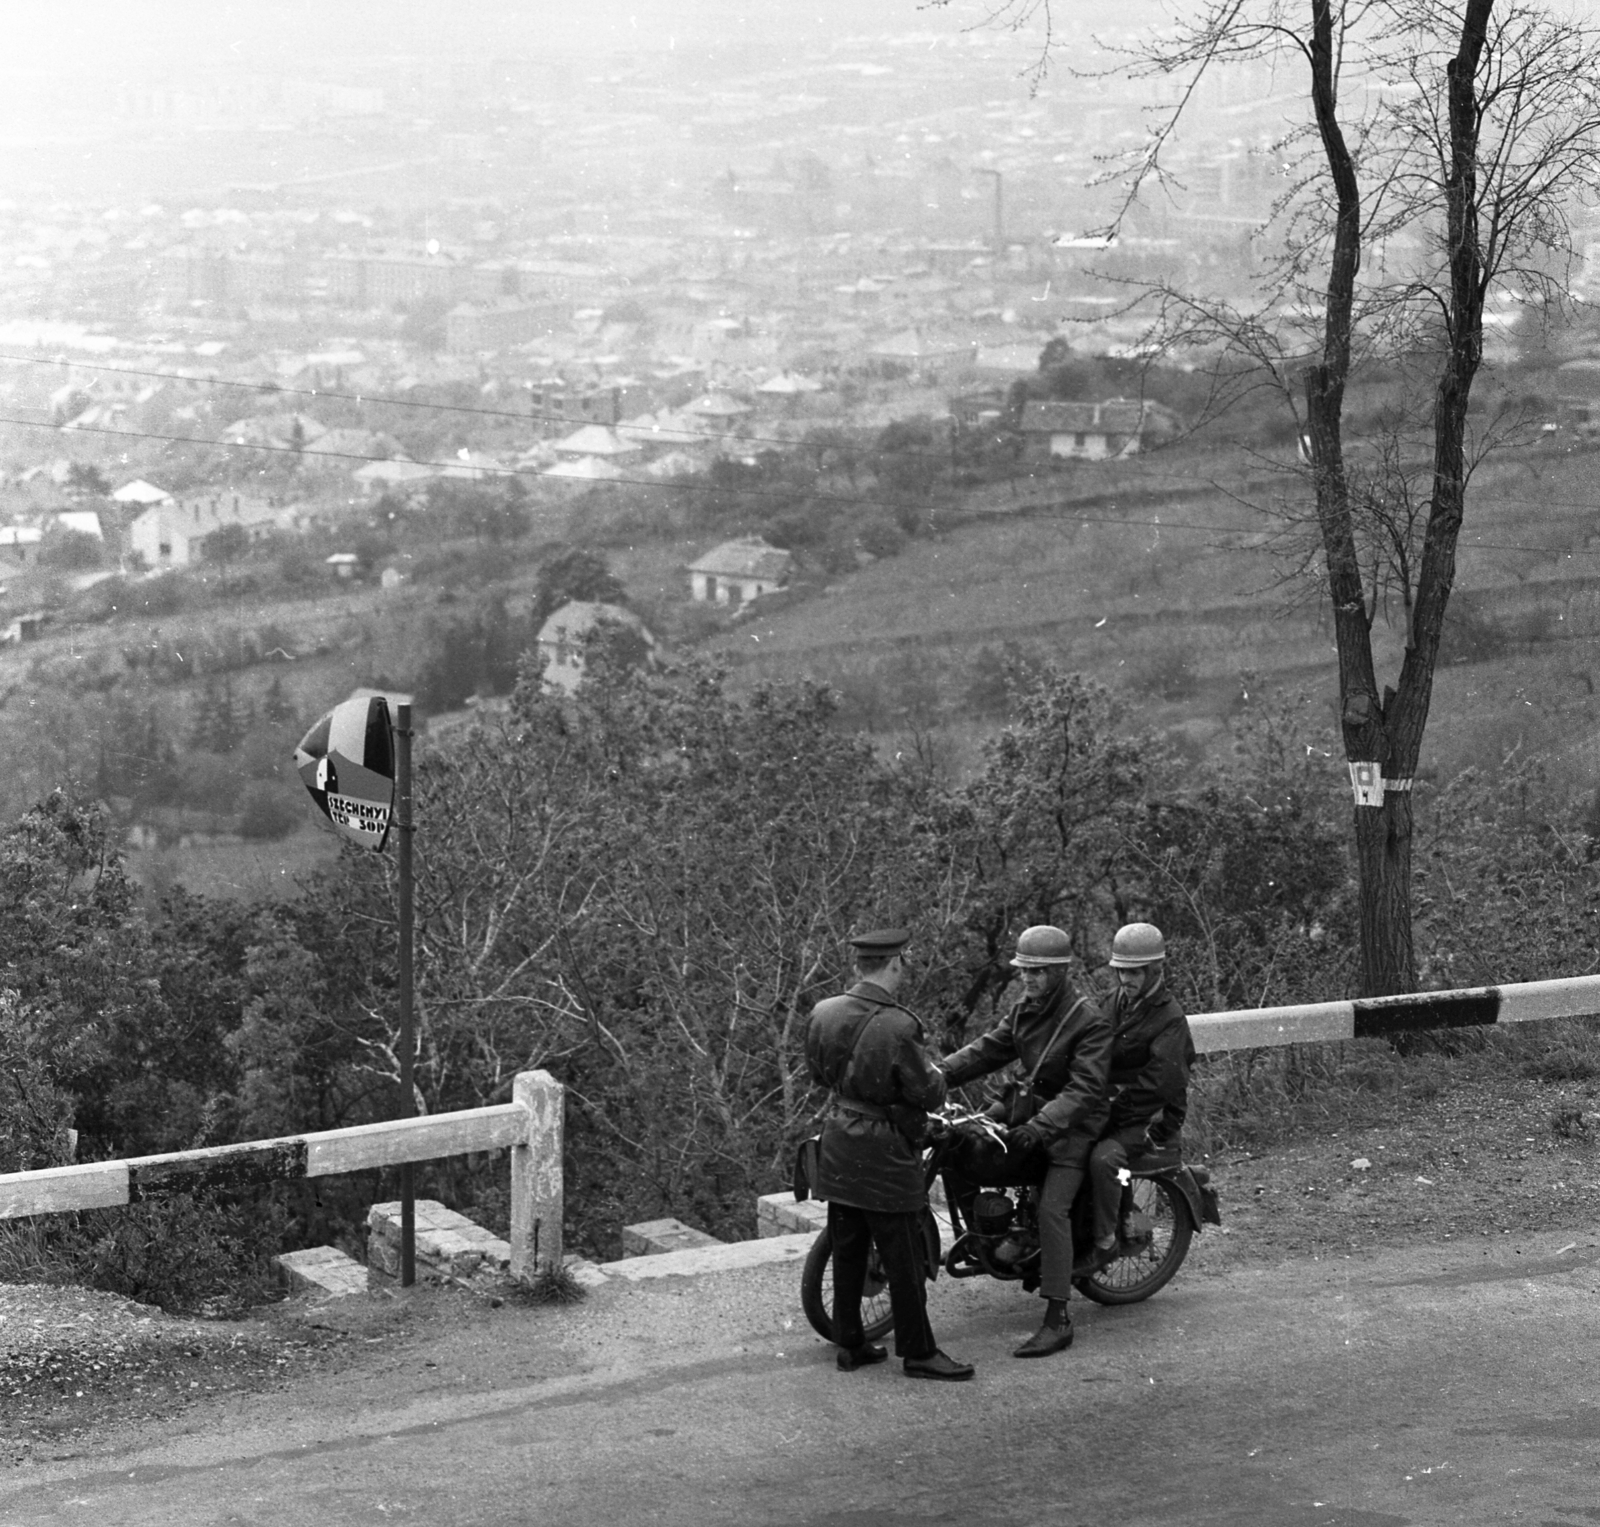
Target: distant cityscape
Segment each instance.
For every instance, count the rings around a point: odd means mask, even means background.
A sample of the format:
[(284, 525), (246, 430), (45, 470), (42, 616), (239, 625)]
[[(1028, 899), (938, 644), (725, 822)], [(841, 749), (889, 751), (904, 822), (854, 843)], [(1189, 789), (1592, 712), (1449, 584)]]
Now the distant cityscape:
[[(1183, 83), (1109, 77), (1120, 39), (1068, 22), (1034, 91), (1024, 67), (1040, 61), (1002, 28), (937, 28), (940, 11), (908, 11), (906, 29), (775, 50), (656, 47), (629, 53), (323, 59), (294, 71), (220, 65), (189, 78), (157, 73), (65, 91), (44, 115), (54, 126), (22, 155), (77, 154), (79, 196), (0, 205), (0, 511), (18, 538), (82, 507), (56, 501), (73, 461), (94, 462), (111, 489), (159, 492), (175, 504), (230, 503), (251, 527), (285, 529), (447, 476), (579, 482), (676, 477), (790, 445), (823, 423), (870, 427), (917, 413), (969, 424), (1055, 340), (1079, 356), (1139, 356), (1148, 320), (1127, 310), (1129, 291), (1156, 279), (1242, 298), (1266, 258), (1260, 232), (1286, 182), (1281, 139), (1304, 107), (1298, 81), (1256, 64), (1207, 76), (1169, 153), (1170, 178), (1103, 233), (1120, 208), (1106, 168), (1140, 144)], [(1054, 454), (1118, 454), (1150, 423), (1147, 413), (1100, 430), (1100, 398), (1028, 414)], [(134, 567), (184, 561), (181, 536), (158, 536)], [(293, 482), (251, 482), (292, 454)], [(1508, 345), (1515, 313), (1495, 312), (1492, 339)], [(122, 534), (117, 559), (140, 550)]]

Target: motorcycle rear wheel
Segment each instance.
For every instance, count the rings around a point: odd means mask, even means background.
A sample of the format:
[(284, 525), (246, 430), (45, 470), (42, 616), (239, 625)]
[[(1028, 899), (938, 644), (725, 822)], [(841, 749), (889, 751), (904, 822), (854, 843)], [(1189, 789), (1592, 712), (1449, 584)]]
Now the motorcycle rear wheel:
[[(807, 1254), (802, 1273), (801, 1288), (802, 1308), (813, 1329), (826, 1340), (837, 1343), (833, 1318), (833, 1274), (831, 1229), (824, 1227)], [(886, 1276), (875, 1245), (869, 1253), (861, 1310), (864, 1342), (875, 1342), (893, 1329), (893, 1316)]]
[(1074, 1281), (1076, 1287), (1089, 1299), (1104, 1305), (1127, 1305), (1147, 1299), (1173, 1278), (1186, 1256), (1194, 1232), (1187, 1207), (1177, 1187), (1161, 1178), (1135, 1178), (1132, 1187), (1134, 1209), (1143, 1213), (1151, 1223), (1151, 1244), (1128, 1253), (1086, 1277)]

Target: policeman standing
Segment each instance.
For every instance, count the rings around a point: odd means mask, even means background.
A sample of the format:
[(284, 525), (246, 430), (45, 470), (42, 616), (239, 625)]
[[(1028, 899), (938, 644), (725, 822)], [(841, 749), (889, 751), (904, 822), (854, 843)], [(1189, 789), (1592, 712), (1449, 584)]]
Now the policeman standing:
[(875, 1244), (885, 1271), (893, 1313), (896, 1351), (908, 1376), (939, 1380), (968, 1380), (975, 1370), (939, 1351), (926, 1313), (921, 1219), (927, 1207), (921, 1148), (927, 1114), (945, 1100), (945, 1079), (925, 1055), (923, 1024), (893, 997), (905, 976), (906, 929), (883, 929), (852, 938), (858, 980), (845, 994), (823, 1000), (812, 1012), (804, 1042), (812, 1081), (833, 1091), (832, 1106), (822, 1132), (816, 1196), (827, 1201), (833, 1256), (834, 1324), (838, 1366), (846, 1372), (887, 1359), (886, 1348), (865, 1342), (860, 1309), (870, 1249)]

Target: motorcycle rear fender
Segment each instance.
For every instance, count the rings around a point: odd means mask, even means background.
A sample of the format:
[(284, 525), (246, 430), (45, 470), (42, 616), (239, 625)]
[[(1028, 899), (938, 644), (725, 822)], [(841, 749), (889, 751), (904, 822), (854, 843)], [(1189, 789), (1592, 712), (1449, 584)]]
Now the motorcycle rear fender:
[(1192, 1228), (1197, 1233), (1203, 1232), (1204, 1223), (1220, 1224), (1220, 1216), (1215, 1207), (1215, 1194), (1211, 1194), (1212, 1202), (1210, 1213), (1200, 1185), (1193, 1170), (1186, 1164), (1147, 1170), (1135, 1170), (1132, 1175), (1139, 1178), (1159, 1178), (1170, 1183), (1177, 1189), (1188, 1212)]

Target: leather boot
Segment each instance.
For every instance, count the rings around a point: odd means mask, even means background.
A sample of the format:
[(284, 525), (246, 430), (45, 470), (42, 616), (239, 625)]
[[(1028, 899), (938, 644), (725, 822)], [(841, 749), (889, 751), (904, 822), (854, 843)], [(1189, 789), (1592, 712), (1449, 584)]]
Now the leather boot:
[(1039, 1330), (1014, 1352), (1014, 1356), (1020, 1358), (1044, 1357), (1062, 1351), (1071, 1346), (1074, 1334), (1066, 1299), (1049, 1299), (1045, 1316)]

